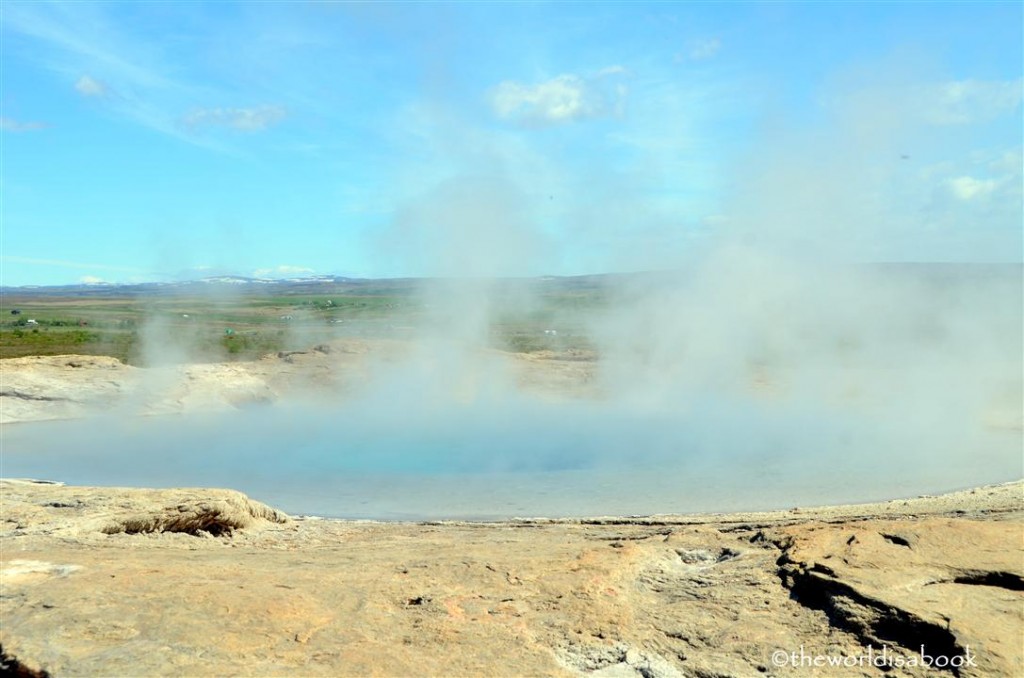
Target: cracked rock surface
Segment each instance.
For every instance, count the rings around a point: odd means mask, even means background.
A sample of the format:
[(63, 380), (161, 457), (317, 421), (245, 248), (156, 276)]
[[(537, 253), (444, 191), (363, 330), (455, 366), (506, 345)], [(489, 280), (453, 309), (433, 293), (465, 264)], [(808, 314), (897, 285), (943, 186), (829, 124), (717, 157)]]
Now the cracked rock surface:
[[(679, 676), (1024, 676), (1021, 640), (1024, 627), (1021, 482), (928, 498), (867, 505), (769, 513), (595, 520), (541, 520), (492, 523), (387, 523), (290, 518), (239, 493), (221, 490), (137, 490), (75, 487), (5, 479), (1, 490), (2, 663), (36, 675), (168, 675), (593, 676), (599, 678), (675, 678)], [(905, 662), (896, 670), (854, 662), (869, 645)], [(793, 666), (802, 656), (855, 660), (849, 666)], [(937, 671), (916, 665), (922, 644), (927, 655), (951, 665)], [(973, 666), (951, 666), (969, 655)]]
[(910, 523), (903, 521), (875, 521), (846, 525), (838, 531), (833, 525), (809, 525), (784, 530), (782, 577), (799, 601), (825, 611), (833, 625), (853, 632), (866, 644), (897, 644), (909, 648), (928, 647), (930, 655), (951, 658), (965, 655), (968, 647), (978, 654), (976, 667), (967, 667), (960, 675), (1019, 675), (1024, 613), (1024, 564), (1021, 549), (1022, 531), (1004, 523), (931, 517)]

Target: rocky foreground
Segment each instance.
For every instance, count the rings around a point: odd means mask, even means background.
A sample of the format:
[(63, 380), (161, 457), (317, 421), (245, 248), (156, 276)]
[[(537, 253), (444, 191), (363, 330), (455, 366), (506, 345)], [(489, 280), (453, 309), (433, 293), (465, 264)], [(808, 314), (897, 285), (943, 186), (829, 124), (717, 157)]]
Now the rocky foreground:
[[(0, 479), (0, 670), (28, 676), (274, 675), (381, 676), (509, 676), (550, 675), (643, 678), (747, 676), (1024, 676), (1024, 483), (1018, 482), (948, 495), (869, 505), (751, 514), (486, 523), (387, 523), (293, 518), (232, 491), (92, 488)], [(408, 347), (348, 340), (250, 362), (137, 369), (103, 357), (62, 356), (5, 360), (0, 375), (0, 422), (6, 424), (113, 412), (124, 416), (229, 409), (301, 395), (344, 394), (409, 351)], [(583, 355), (482, 356), (504, 362), (517, 385), (551, 397), (589, 397), (595, 392), (594, 363)], [(770, 392), (779, 383), (756, 380), (752, 388)], [(1010, 430), (1019, 430), (1019, 412), (1013, 412)]]
[(147, 675), (511, 676), (550, 675), (642, 678), (688, 676), (1024, 676), (1024, 514), (1020, 482), (946, 495), (880, 504), (770, 513), (630, 519), (465, 523), (374, 523), (293, 518), (227, 490), (153, 490), (74, 487), (4, 479), (2, 489), (2, 642), (5, 665), (27, 675)]

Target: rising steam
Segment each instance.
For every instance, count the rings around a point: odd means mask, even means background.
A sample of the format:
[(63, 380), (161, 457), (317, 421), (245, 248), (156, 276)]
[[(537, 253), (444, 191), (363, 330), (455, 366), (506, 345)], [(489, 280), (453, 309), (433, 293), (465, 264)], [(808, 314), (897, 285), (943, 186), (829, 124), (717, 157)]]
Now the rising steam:
[[(963, 235), (935, 216), (941, 205), (910, 190), (905, 151), (927, 155), (929, 132), (917, 127), (919, 110), (891, 110), (855, 79), (829, 96), (845, 110), (872, 111), (871, 121), (844, 113), (801, 133), (766, 125), (765, 139), (732, 170), (733, 186), (711, 230), (646, 203), (629, 187), (607, 190), (609, 172), (595, 168), (601, 192), (554, 196), (529, 176), (551, 181), (570, 172), (551, 160), (546, 173), (516, 171), (537, 160), (509, 150), (502, 137), (471, 129), (474, 152), (452, 151), (451, 119), (438, 126), (440, 152), (452, 175), (412, 195), (374, 246), (404, 271), (431, 278), (421, 286), (416, 334), (396, 356), (371, 361), (359, 384), (341, 393), (278, 403), (256, 411), (178, 422), (119, 423), (97, 434), (70, 423), (83, 446), (104, 451), (90, 458), (91, 481), (235, 486), (288, 510), (350, 515), (468, 515), (638, 513), (747, 508), (878, 498), (1015, 478), (1021, 474), (1022, 344), (1021, 264), (938, 264), (962, 253)], [(585, 259), (607, 271), (636, 272), (603, 280), (602, 306), (578, 319), (598, 359), (583, 396), (521, 389), (515, 359), (492, 348), (495, 324), (506, 314), (528, 314), (541, 306), (533, 285), (509, 277), (543, 275), (571, 256), (551, 224), (583, 219), (595, 243), (623, 242), (620, 258), (614, 247), (592, 249)], [(1020, 247), (1020, 232), (978, 224), (977, 260)], [(650, 239), (666, 231), (686, 233), (686, 238)], [(167, 355), (171, 347), (150, 343), (153, 356)], [(646, 265), (636, 242), (651, 242)], [(53, 455), (70, 454), (52, 436)], [(902, 248), (902, 262), (891, 262), (894, 247)], [(649, 180), (672, 183), (652, 169)]]

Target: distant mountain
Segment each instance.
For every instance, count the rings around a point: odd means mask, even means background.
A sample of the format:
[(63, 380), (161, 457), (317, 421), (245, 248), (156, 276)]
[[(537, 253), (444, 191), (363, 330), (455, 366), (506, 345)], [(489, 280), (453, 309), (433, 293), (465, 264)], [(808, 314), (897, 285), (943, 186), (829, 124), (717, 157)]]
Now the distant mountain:
[[(0, 287), (2, 296), (107, 297), (154, 295), (201, 295), (216, 294), (218, 289), (230, 294), (291, 295), (337, 294), (346, 295), (398, 295), (410, 293), (427, 282), (440, 279), (414, 278), (354, 278), (341, 276), (323, 275), (283, 278), (264, 278), (226, 275), (187, 281), (136, 283), (95, 283), (54, 286), (40, 286)], [(1002, 280), (1014, 281), (1020, 278), (1024, 269), (1021, 264), (941, 263), (876, 263), (857, 267), (885, 277), (909, 277), (933, 283)], [(682, 271), (651, 271), (647, 272), (594, 274), (571, 276), (543, 276), (528, 278), (502, 278), (494, 281), (501, 287), (566, 293), (605, 290), (634, 281), (677, 281)], [(459, 282), (460, 278), (447, 278), (446, 282)]]
[(359, 287), (369, 284), (377, 285), (388, 281), (367, 280), (338, 276), (320, 275), (316, 276), (281, 279), (261, 278), (239, 276), (215, 276), (195, 280), (168, 282), (124, 283), (85, 283), (50, 286), (0, 286), (0, 293), (7, 295), (72, 296), (131, 296), (149, 294), (203, 294), (219, 288), (233, 289), (243, 293), (310, 293), (320, 292), (327, 293), (335, 291), (340, 287)]
[[(232, 293), (250, 294), (393, 294), (409, 291), (429, 280), (425, 278), (354, 278), (342, 276), (322, 275), (287, 278), (266, 278), (226, 275), (185, 281), (134, 283), (96, 283), (49, 286), (0, 287), (0, 293), (7, 295), (70, 296), (133, 296), (149, 294), (175, 295), (210, 294), (221, 288)], [(507, 279), (505, 283), (537, 285), (572, 288), (595, 286), (623, 274)]]

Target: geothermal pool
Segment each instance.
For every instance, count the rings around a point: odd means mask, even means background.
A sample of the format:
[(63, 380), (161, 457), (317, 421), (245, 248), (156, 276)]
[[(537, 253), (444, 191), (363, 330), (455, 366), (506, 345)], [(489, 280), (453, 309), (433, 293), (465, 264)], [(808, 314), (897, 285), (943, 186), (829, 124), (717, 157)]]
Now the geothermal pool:
[(771, 509), (907, 497), (1020, 478), (1020, 431), (969, 429), (906, 421), (906, 413), (889, 413), (886, 417), (846, 414), (825, 408), (762, 408), (750, 403), (706, 400), (669, 410), (585, 402), (555, 404), (523, 400), (512, 402), (381, 407), (381, 402), (310, 406), (270, 405), (229, 414), (107, 418), (5, 425), (2, 431), (2, 476), (57, 480), (76, 485), (234, 488), (292, 514), (391, 520), (638, 515)]

